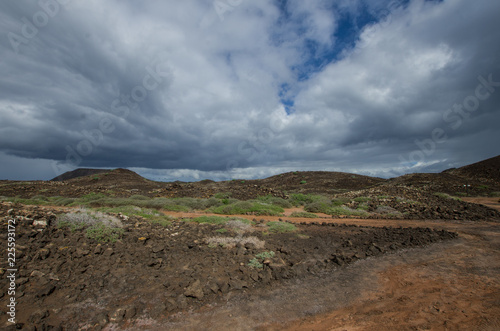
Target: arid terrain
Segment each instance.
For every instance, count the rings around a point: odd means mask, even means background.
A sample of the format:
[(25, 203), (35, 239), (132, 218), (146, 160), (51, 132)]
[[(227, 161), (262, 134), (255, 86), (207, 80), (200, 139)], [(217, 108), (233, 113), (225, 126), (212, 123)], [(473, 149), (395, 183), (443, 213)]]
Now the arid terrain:
[[(47, 330), (359, 330), (500, 330), (500, 156), (458, 169), (451, 169), (439, 174), (413, 174), (387, 180), (354, 174), (323, 172), (293, 172), (258, 180), (211, 181), (162, 183), (148, 180), (126, 169), (93, 172), (87, 168), (51, 181), (0, 181), (0, 217), (2, 221), (1, 247), (4, 255), (1, 260), (0, 326), (6, 329)], [(9, 301), (8, 228), (9, 220), (15, 224), (16, 272), (15, 286), (16, 324), (10, 324), (7, 305)]]

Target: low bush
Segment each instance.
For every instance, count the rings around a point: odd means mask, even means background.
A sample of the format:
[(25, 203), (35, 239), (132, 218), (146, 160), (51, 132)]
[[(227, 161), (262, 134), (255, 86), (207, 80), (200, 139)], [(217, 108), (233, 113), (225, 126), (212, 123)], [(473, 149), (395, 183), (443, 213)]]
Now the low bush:
[(314, 214), (315, 213), (305, 212), (294, 212), (289, 216), (293, 217), (302, 218), (318, 218), (318, 215)]
[(327, 213), (333, 216), (354, 216), (365, 217), (370, 216), (368, 215), (370, 214), (363, 210), (355, 210), (345, 206), (335, 206), (337, 207), (332, 207)]
[(318, 201), (328, 201), (328, 198), (325, 197), (321, 195), (305, 194), (299, 193), (295, 193), (290, 195), (290, 197), (289, 202), (294, 206), (301, 206)]
[(307, 212), (314, 213), (328, 213), (328, 211), (332, 206), (331, 204), (325, 201), (315, 201), (317, 202), (313, 202), (306, 204), (303, 209)]
[(275, 252), (273, 251), (266, 251), (261, 253), (260, 253), (255, 256), (257, 259), (261, 259), (263, 260), (269, 258), (273, 258), (275, 256)]
[(219, 199), (229, 199), (232, 195), (232, 193), (230, 192), (219, 192), (221, 193), (216, 193), (214, 196), (214, 198)]
[(123, 236), (124, 230), (121, 228), (113, 227), (106, 225), (102, 223), (97, 223), (87, 228), (86, 233), (87, 238), (92, 239), (96, 241), (105, 243), (108, 242), (115, 242)]
[(336, 198), (331, 201), (332, 206), (341, 206), (349, 202), (350, 200), (347, 198)]
[(150, 200), (152, 199), (146, 196), (140, 195), (133, 195), (129, 197), (129, 199), (136, 200)]
[(72, 231), (79, 230), (85, 228), (98, 222), (99, 220), (91, 215), (85, 212), (80, 211), (80, 212), (71, 213), (60, 215), (57, 219), (57, 223), (56, 223), (59, 228), (68, 228)]
[(267, 196), (261, 196), (257, 198), (258, 201), (270, 204), (281, 207), (282, 208), (290, 208), (294, 206), (288, 200), (270, 195), (265, 195)]
[(450, 195), (446, 193), (437, 192), (433, 194), (436, 196), (442, 198), (448, 199), (461, 200), (459, 197), (455, 197)]
[(267, 224), (269, 232), (274, 233), (283, 233), (292, 232), (296, 230), (296, 229), (295, 225), (289, 223), (276, 221), (277, 222), (268, 222)]
[(263, 264), (256, 258), (252, 258), (254, 259), (250, 259), (249, 263), (247, 265), (248, 267), (257, 269), (261, 269), (263, 268)]
[(213, 213), (220, 214), (230, 215), (247, 214), (259, 215), (276, 216), (280, 216), (284, 212), (283, 208), (278, 206), (252, 201), (239, 201), (234, 203), (227, 205), (216, 207), (210, 209)]
[(353, 201), (358, 202), (367, 202), (372, 200), (372, 198), (368, 197), (358, 197), (353, 199), (355, 200)]

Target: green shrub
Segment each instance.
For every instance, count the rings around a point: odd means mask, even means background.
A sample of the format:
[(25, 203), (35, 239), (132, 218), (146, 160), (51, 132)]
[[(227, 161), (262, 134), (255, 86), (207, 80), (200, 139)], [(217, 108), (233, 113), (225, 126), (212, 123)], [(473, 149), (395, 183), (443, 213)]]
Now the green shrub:
[(86, 234), (87, 238), (95, 240), (99, 242), (104, 242), (102, 243), (111, 242), (115, 242), (123, 236), (124, 230), (121, 228), (117, 228), (108, 226), (102, 223), (97, 223), (87, 228)]
[(323, 201), (318, 201), (310, 203), (309, 203), (304, 206), (304, 210), (307, 212), (314, 213), (327, 213), (330, 208), (331, 208), (331, 204), (327, 202)]
[(358, 197), (353, 200), (356, 202), (367, 202), (373, 200), (369, 197)]
[(270, 233), (283, 233), (292, 232), (296, 230), (296, 229), (295, 225), (289, 223), (276, 221), (274, 222), (268, 222), (267, 225)]
[(216, 194), (215, 193), (214, 198), (219, 199), (227, 199), (231, 197), (232, 195), (232, 193), (230, 192), (220, 192)]
[(304, 180), (300, 182), (301, 185), (305, 184), (308, 182)]
[(260, 253), (256, 255), (257, 260), (258, 259), (262, 259), (263, 260), (269, 258), (273, 258), (275, 256), (275, 252), (273, 251), (267, 251)]
[(251, 259), (247, 265), (252, 268), (258, 269), (262, 269), (263, 268), (263, 264), (259, 262), (257, 258), (252, 258), (254, 259)]
[(30, 199), (35, 200), (44, 201), (48, 201), (48, 198), (42, 195), (38, 195), (34, 196)]
[(353, 216), (366, 217), (370, 214), (363, 210), (356, 210), (349, 208), (345, 206), (335, 206), (337, 207), (332, 207), (327, 213), (333, 216), (342, 216), (340, 215), (347, 216)]
[(330, 202), (329, 198), (326, 197), (321, 195), (307, 194), (297, 193), (295, 193), (290, 195), (289, 202), (294, 206), (303, 206), (310, 203), (317, 202), (319, 201), (328, 203)]
[(74, 198), (69, 198), (57, 196), (56, 196), (48, 198), (49, 202), (49, 203), (60, 206), (67, 206), (73, 203), (76, 199)]
[(221, 200), (213, 197), (208, 199), (205, 202), (205, 209), (214, 207), (218, 207), (222, 205), (223, 204)]
[(360, 210), (368, 211), (369, 209), (369, 205), (362, 203), (363, 204), (358, 205), (357, 209)]
[(5, 201), (9, 201), (14, 203), (18, 203), (26, 205), (44, 205), (48, 204), (48, 201), (34, 197), (30, 199), (16, 197), (14, 198), (6, 198)]
[(450, 195), (446, 193), (437, 192), (433, 194), (436, 196), (442, 198), (448, 199), (461, 200), (459, 197), (450, 196)]
[(293, 207), (291, 203), (289, 201), (282, 198), (271, 196), (273, 195), (268, 195), (264, 196), (261, 196), (256, 199), (260, 202), (263, 202), (284, 208), (289, 208)]
[(308, 212), (294, 212), (289, 216), (293, 217), (302, 218), (318, 218), (318, 216), (316, 214)]
[(108, 197), (104, 194), (102, 193), (98, 193), (92, 192), (91, 193), (84, 195), (78, 199), (84, 202), (87, 202), (102, 199)]
[(148, 196), (138, 195), (133, 195), (128, 199), (137, 200), (151, 200), (151, 198), (147, 197)]
[(331, 201), (332, 206), (341, 206), (350, 201), (348, 198), (336, 198)]

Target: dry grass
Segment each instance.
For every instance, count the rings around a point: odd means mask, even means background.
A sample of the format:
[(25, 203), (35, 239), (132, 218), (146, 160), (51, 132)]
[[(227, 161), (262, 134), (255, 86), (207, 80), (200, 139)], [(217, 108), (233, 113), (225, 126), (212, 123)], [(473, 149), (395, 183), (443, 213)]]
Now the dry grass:
[(265, 245), (265, 241), (261, 240), (254, 236), (245, 237), (239, 236), (237, 237), (212, 237), (204, 239), (209, 246), (221, 246), (227, 248), (234, 248), (238, 244), (244, 245), (248, 244), (252, 244), (258, 249), (263, 249)]

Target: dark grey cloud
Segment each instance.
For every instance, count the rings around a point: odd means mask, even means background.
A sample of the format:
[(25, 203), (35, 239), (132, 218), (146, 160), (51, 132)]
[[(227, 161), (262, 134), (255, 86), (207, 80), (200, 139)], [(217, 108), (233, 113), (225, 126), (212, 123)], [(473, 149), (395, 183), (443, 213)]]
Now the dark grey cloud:
[[(39, 2), (0, 2), (0, 161), (3, 178), (47, 179), (78, 166), (132, 168), (152, 178), (189, 180), (203, 178), (260, 177), (295, 169), (351, 171), (390, 177), (406, 172), (444, 169), (500, 154), (497, 146), (487, 141), (499, 141), (500, 83), (500, 24), (495, 14), (500, 12), (500, 4), (485, 0), (473, 3), (463, 0), (450, 2), (410, 1), (405, 5), (391, 6), (389, 1), (337, 1), (333, 7), (327, 0), (310, 3), (287, 1), (286, 12), (272, 1), (236, 2), (222, 11), (206, 1), (140, 3), (129, 1), (65, 1), (47, 0)], [(344, 44), (337, 33), (338, 17), (347, 11), (353, 17), (367, 12), (384, 20), (358, 30), (359, 40), (354, 47), (346, 48), (332, 63), (313, 68), (327, 58), (329, 50)], [(295, 101), (293, 112), (287, 113), (281, 103), (284, 83), (288, 86), (286, 98)], [(481, 80), (493, 80), (493, 86), (480, 89), (480, 99), (475, 94)], [(455, 104), (475, 108), (471, 111), (454, 109)], [(308, 70), (309, 78), (305, 80), (297, 74)], [(439, 142), (432, 141), (436, 134), (447, 138)], [(313, 53), (308, 47), (312, 42), (316, 48)]]

